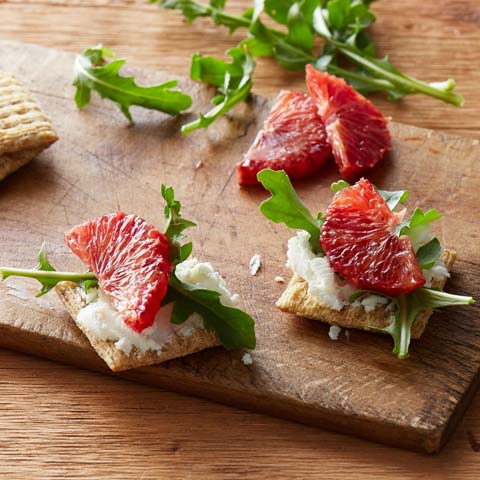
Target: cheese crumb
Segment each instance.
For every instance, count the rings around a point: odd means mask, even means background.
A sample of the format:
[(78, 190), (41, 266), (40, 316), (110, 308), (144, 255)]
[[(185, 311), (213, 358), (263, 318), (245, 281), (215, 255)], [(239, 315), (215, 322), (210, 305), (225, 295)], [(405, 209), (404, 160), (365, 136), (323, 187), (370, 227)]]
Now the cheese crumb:
[(341, 328), (336, 325), (331, 325), (328, 334), (330, 339), (334, 341), (337, 341), (340, 333), (341, 332)]
[(247, 353), (245, 353), (242, 358), (242, 360), (243, 364), (247, 366), (253, 364), (253, 360), (251, 354)]
[(250, 273), (253, 277), (254, 276), (256, 275), (261, 266), (261, 258), (259, 254), (256, 254), (251, 257), (249, 264)]
[(280, 276), (277, 276), (274, 278), (275, 282), (283, 284), (287, 282), (286, 281), (284, 277)]

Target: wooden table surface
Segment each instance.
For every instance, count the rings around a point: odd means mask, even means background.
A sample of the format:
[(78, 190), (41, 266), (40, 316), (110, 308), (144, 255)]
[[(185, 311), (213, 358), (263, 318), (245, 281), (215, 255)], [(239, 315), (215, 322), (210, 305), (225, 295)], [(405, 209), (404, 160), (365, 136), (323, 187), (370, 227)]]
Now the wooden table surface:
[[(430, 457), (394, 449), (292, 423), (142, 386), (6, 351), (0, 350), (0, 479), (85, 478), (153, 479), (162, 478), (248, 478), (403, 479), (478, 479), (480, 475), (480, 394), (476, 397), (451, 441), (439, 455)], [(160, 10), (142, 0), (0, 0), (0, 37), (75, 51), (100, 42), (111, 47), (133, 65), (166, 70), (183, 75), (188, 74), (191, 52), (220, 55), (242, 37), (240, 33), (230, 38), (225, 31), (202, 20), (192, 26), (185, 25), (177, 13)], [(480, 138), (480, 3), (475, 0), (391, 0), (377, 2), (373, 7), (379, 18), (372, 32), (381, 52), (388, 52), (392, 61), (403, 70), (425, 80), (441, 80), (453, 76), (466, 100), (464, 108), (458, 109), (424, 97), (413, 97), (393, 106), (379, 96), (375, 101), (393, 120)], [(285, 87), (303, 87), (302, 73), (285, 73), (270, 60), (261, 60), (257, 69), (254, 91), (270, 95)], [(249, 3), (244, 0), (231, 1), (233, 10), (239, 11)]]

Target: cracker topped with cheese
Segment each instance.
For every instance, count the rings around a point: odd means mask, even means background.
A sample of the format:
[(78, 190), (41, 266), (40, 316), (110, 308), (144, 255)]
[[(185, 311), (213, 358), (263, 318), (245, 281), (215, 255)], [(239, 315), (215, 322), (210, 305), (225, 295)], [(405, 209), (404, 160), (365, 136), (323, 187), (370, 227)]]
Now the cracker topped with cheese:
[(258, 179), (272, 195), (260, 205), (261, 213), (276, 223), (284, 223), (298, 232), (288, 242), (287, 265), (294, 275), (276, 305), (282, 311), (331, 324), (330, 339), (335, 340), (340, 327), (367, 330), (391, 335), (394, 342), (393, 352), (401, 360), (409, 355), (410, 340), (421, 336), (434, 310), (440, 307), (474, 303), (471, 297), (450, 294), (442, 291), (455, 261), (456, 253), (444, 247), (431, 231), (431, 223), (443, 216), (434, 209), (423, 211), (417, 207), (409, 218), (404, 205), (410, 194), (407, 190), (389, 191), (381, 190), (364, 178), (353, 185), (341, 180), (332, 184), (333, 198), (325, 212), (313, 215), (300, 200), (285, 172), (266, 169), (258, 173)]

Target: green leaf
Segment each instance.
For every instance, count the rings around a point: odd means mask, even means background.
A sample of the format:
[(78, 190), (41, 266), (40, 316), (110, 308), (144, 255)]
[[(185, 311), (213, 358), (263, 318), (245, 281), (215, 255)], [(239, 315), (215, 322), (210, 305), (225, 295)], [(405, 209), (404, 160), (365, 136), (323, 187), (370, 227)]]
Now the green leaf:
[(162, 196), (165, 201), (164, 214), (166, 222), (164, 229), (164, 233), (169, 240), (171, 249), (170, 255), (173, 262), (176, 263), (186, 260), (191, 253), (192, 249), (192, 245), (190, 242), (184, 245), (180, 244), (185, 237), (183, 233), (186, 229), (196, 226), (195, 223), (182, 217), (181, 212), (182, 205), (179, 201), (175, 200), (173, 188), (162, 184), (161, 189)]
[(386, 191), (376, 188), (377, 192), (380, 194), (387, 204), (389, 208), (393, 211), (399, 204), (404, 204), (408, 200), (409, 194), (409, 190), (390, 191)]
[(97, 288), (98, 286), (98, 281), (95, 277), (95, 279), (88, 279), (80, 283), (80, 285), (84, 290), (86, 292), (93, 288)]
[[(38, 264), (35, 268), (36, 270), (51, 271), (55, 271), (55, 269), (48, 260), (46, 250), (46, 242), (44, 242), (41, 247), (38, 257)], [(58, 282), (52, 279), (44, 279), (39, 282), (43, 285), (40, 291), (37, 295), (37, 297), (41, 297), (50, 291)]]
[[(199, 3), (192, 0), (164, 0), (160, 5), (165, 8), (179, 9), (191, 21), (198, 17), (211, 17), (216, 24), (227, 26), (231, 32), (241, 27), (247, 28), (250, 38), (244, 39), (239, 46), (249, 46), (252, 57), (271, 56), (283, 67), (289, 70), (302, 70), (309, 62), (319, 69), (344, 78), (356, 89), (365, 95), (378, 92), (385, 92), (390, 100), (397, 101), (406, 95), (421, 93), (456, 106), (463, 106), (463, 97), (453, 92), (456, 83), (451, 79), (441, 82), (423, 82), (401, 72), (390, 63), (387, 58), (381, 59), (375, 57), (375, 46), (366, 29), (376, 21), (375, 15), (370, 11), (371, 0), (253, 0), (253, 7), (240, 16), (231, 15), (224, 10), (225, 1), (214, 1), (209, 4)], [(318, 58), (312, 54), (315, 33), (327, 41), (323, 52)], [(264, 12), (274, 21), (288, 28), (280, 30), (267, 26), (262, 22), (261, 17)], [(218, 119), (213, 113), (202, 117), (193, 125), (192, 129), (206, 127), (211, 123), (208, 118)]]
[(472, 297), (450, 294), (446, 292), (438, 290), (426, 288), (421, 288), (408, 295), (408, 302), (410, 305), (410, 309), (417, 309), (421, 310), (434, 309), (450, 306), (456, 306), (473, 304), (475, 301)]
[(416, 253), (416, 256), (421, 269), (428, 269), (433, 267), (440, 256), (442, 252), (442, 248), (438, 238), (434, 237), (427, 243), (419, 248)]
[(327, 4), (328, 20), (329, 24), (333, 27), (334, 30), (342, 30), (344, 27), (348, 19), (348, 15), (350, 8), (350, 0), (329, 0)]
[[(187, 0), (164, 0), (159, 2), (159, 6), (166, 9), (175, 9), (180, 10), (185, 17), (191, 22), (199, 17), (204, 17), (212, 15), (212, 9), (207, 6), (193, 1)], [(158, 0), (149, 0), (153, 3), (158, 3)]]
[(263, 215), (275, 223), (283, 223), (290, 228), (305, 230), (310, 234), (310, 242), (313, 252), (323, 256), (323, 251), (320, 244), (320, 229), (323, 222), (319, 219), (315, 219), (298, 197), (293, 187), (287, 174), (283, 170), (277, 171), (269, 169), (264, 169), (257, 174), (257, 178), (262, 185), (273, 195), (270, 198), (262, 202), (259, 208)]
[(107, 63), (106, 57), (112, 57), (113, 53), (108, 49), (100, 45), (89, 49), (76, 57), (74, 69), (75, 77), (72, 84), (77, 87), (75, 95), (75, 101), (79, 109), (83, 108), (90, 102), (91, 90), (95, 90), (102, 98), (107, 98), (118, 104), (123, 113), (131, 123), (132, 119), (129, 109), (133, 104), (148, 109), (158, 110), (171, 115), (176, 115), (190, 107), (192, 102), (191, 97), (175, 88), (179, 84), (176, 80), (149, 87), (141, 87), (136, 84), (133, 77), (122, 77), (119, 72), (126, 60), (117, 60)]
[(424, 213), (420, 208), (416, 208), (410, 218), (402, 222), (397, 226), (397, 230), (399, 235), (407, 235), (413, 238), (421, 228), (428, 227), (430, 223), (444, 216), (435, 209), (431, 209)]
[(267, 28), (258, 18), (250, 24), (249, 32), (256, 40), (264, 45), (271, 45), (271, 50), (273, 58), (283, 67), (289, 70), (300, 70), (304, 69), (305, 65), (315, 60), (315, 57), (297, 45), (293, 44), (286, 35)]
[(180, 10), (190, 23), (200, 17), (211, 17), (216, 25), (227, 26), (231, 34), (240, 27), (248, 27), (250, 23), (251, 9), (247, 10), (242, 16), (236, 16), (230, 15), (223, 10), (226, 2), (219, 0), (211, 1), (208, 5), (190, 0), (164, 0), (159, 2), (159, 0), (149, 0), (153, 3), (158, 3), (161, 8)]
[(265, 0), (263, 8), (265, 12), (268, 15), (277, 22), (283, 25), (287, 25), (288, 19), (288, 13), (290, 8), (292, 4), (292, 0)]
[(342, 190), (350, 186), (350, 184), (344, 180), (340, 180), (331, 184), (331, 187), (330, 187), (333, 193), (337, 193), (337, 192)]
[(182, 127), (182, 134), (187, 135), (198, 128), (207, 128), (221, 116), (229, 112), (233, 107), (247, 98), (250, 93), (252, 82), (252, 77), (255, 66), (253, 58), (246, 50), (244, 46), (231, 49), (227, 52), (232, 58), (231, 63), (209, 57), (194, 56), (192, 67), (192, 79), (205, 81), (217, 86), (218, 90), (222, 93), (222, 96), (216, 96), (213, 102), (215, 106), (208, 112), (200, 115), (198, 119)]
[(311, 28), (306, 21), (303, 13), (301, 10), (300, 3), (294, 2), (288, 11), (287, 23), (288, 31), (286, 42), (296, 47), (297, 47), (310, 54), (312, 50), (314, 38)]
[(273, 57), (273, 47), (271, 42), (262, 40), (254, 37), (250, 37), (242, 41), (239, 46), (247, 48), (250, 54), (254, 57)]
[(225, 348), (229, 349), (248, 348), (252, 349), (256, 347), (255, 322), (248, 314), (237, 308), (224, 306), (220, 301), (220, 296), (219, 292), (198, 288), (193, 285), (180, 282), (174, 273), (170, 278), (169, 287), (173, 290), (167, 300), (175, 302), (171, 322), (177, 324), (184, 323), (192, 313), (197, 313), (203, 318), (204, 328), (215, 331)]
[(331, 39), (332, 34), (328, 26), (325, 18), (324, 11), (318, 6), (313, 13), (313, 25), (314, 31), (327, 40)]
[(65, 272), (60, 272), (56, 271), (49, 261), (46, 252), (46, 244), (43, 243), (38, 255), (38, 265), (32, 269), (25, 269), (6, 267), (0, 267), (1, 280), (14, 276), (30, 278), (36, 279), (41, 285), (41, 291), (35, 296), (40, 297), (46, 294), (60, 282), (67, 281), (75, 283), (79, 285), (87, 291), (98, 283), (96, 277), (90, 272), (83, 273)]
[(419, 314), (424, 311), (442, 307), (451, 306), (467, 305), (474, 303), (473, 297), (454, 295), (441, 291), (425, 288), (420, 288), (407, 295), (402, 295), (393, 299), (396, 305), (397, 310), (389, 326), (380, 330), (391, 335), (394, 341), (394, 346), (393, 353), (397, 355), (399, 359), (404, 359), (408, 357), (411, 337), (411, 328), (413, 323)]
[(180, 262), (182, 262), (186, 260), (191, 255), (193, 248), (193, 243), (191, 242), (185, 244), (180, 247), (180, 259), (179, 257)]

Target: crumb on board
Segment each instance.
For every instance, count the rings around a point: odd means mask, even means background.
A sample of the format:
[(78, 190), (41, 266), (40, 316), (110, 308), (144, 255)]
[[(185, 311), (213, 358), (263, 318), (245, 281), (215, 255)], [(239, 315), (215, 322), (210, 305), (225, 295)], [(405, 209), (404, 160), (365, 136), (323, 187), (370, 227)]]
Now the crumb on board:
[(334, 341), (337, 341), (340, 333), (341, 332), (341, 328), (336, 325), (331, 325), (328, 334), (330, 339)]
[(248, 366), (249, 365), (253, 364), (253, 360), (251, 354), (249, 353), (245, 353), (242, 358), (242, 360), (243, 364)]
[(199, 160), (195, 165), (195, 169), (199, 169), (205, 166), (204, 162), (202, 160)]
[(253, 277), (254, 276), (256, 275), (261, 266), (261, 258), (259, 254), (256, 254), (251, 257), (249, 264), (250, 273)]
[(276, 283), (278, 283), (282, 284), (286, 283), (286, 281), (284, 277), (280, 276), (276, 276), (274, 279)]

